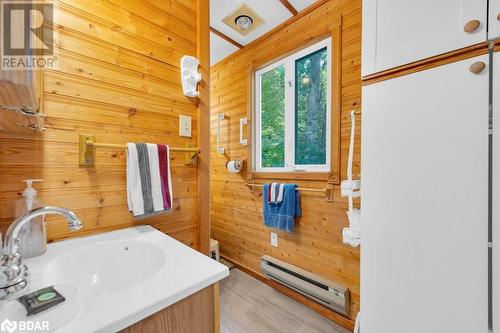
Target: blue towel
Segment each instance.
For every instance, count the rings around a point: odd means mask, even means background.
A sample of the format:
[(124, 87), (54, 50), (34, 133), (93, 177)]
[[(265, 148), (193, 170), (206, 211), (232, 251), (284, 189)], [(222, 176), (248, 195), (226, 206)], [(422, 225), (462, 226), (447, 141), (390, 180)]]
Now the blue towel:
[(270, 184), (264, 184), (263, 191), (263, 206), (264, 224), (269, 227), (280, 229), (287, 232), (293, 232), (295, 224), (295, 216), (301, 216), (301, 213), (299, 191), (296, 191), (297, 184), (284, 184), (283, 197), (282, 202), (277, 204), (270, 202), (268, 196)]

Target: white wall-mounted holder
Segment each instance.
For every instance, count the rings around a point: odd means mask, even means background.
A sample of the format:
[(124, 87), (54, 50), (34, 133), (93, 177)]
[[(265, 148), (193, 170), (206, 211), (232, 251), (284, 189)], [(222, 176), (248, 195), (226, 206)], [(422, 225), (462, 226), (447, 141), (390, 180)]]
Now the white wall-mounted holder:
[(342, 233), (343, 239), (343, 243), (355, 247), (359, 246), (361, 242), (361, 210), (353, 207), (353, 199), (361, 196), (361, 180), (352, 180), (352, 171), (353, 157), (355, 134), (355, 111), (351, 111), (351, 133), (349, 150), (347, 172), (347, 177), (348, 179), (341, 182), (341, 195), (348, 198), (349, 209), (347, 213), (349, 223), (349, 227), (343, 229)]
[(248, 118), (240, 118), (240, 130), (239, 128), (240, 134), (240, 144), (246, 146), (248, 144), (248, 140), (245, 138), (243, 138), (243, 126), (248, 124)]
[(225, 118), (225, 114), (222, 112), (218, 112), (217, 115), (217, 126), (216, 145), (216, 149), (217, 153), (222, 154), (224, 154), (225, 150), (221, 145), (220, 141), (221, 137), (221, 123)]
[(183, 56), (181, 59), (181, 78), (183, 90), (184, 95), (190, 97), (198, 97), (200, 93), (197, 90), (197, 86), (198, 82), (200, 82), (202, 77), (200, 73), (198, 73), (199, 60), (197, 58), (190, 56)]
[(231, 160), (226, 163), (226, 169), (227, 169), (229, 173), (239, 173), (242, 169), (243, 165), (243, 161), (239, 160)]

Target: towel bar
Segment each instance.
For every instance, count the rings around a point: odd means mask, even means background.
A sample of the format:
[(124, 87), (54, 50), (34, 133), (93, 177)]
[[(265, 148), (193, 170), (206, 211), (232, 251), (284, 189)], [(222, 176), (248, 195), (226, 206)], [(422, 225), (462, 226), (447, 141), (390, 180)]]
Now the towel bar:
[[(333, 202), (333, 188), (328, 187), (320, 189), (310, 188), (305, 188), (297, 187), (296, 190), (298, 191), (307, 192), (311, 192), (324, 193), (326, 197), (326, 201), (331, 202)], [(265, 185), (261, 184), (246, 183), (244, 184), (248, 187), (257, 187), (261, 188)]]
[[(95, 136), (91, 135), (84, 135), (80, 134), (79, 141), (79, 154), (80, 166), (91, 166), (95, 165), (95, 148), (127, 149), (127, 145), (121, 144), (95, 143)], [(184, 148), (176, 147), (170, 147), (170, 152), (180, 152), (193, 153), (188, 156), (186, 164), (192, 163), (192, 160), (198, 156), (201, 152), (200, 148), (194, 147), (188, 147)]]

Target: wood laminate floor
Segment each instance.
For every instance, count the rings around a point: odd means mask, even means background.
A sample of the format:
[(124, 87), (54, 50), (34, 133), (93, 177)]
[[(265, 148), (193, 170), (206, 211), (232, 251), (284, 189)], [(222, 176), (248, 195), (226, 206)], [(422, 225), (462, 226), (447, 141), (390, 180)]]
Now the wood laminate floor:
[(321, 333), (348, 333), (349, 331), (316, 313), (312, 310), (284, 295), (260, 281), (237, 269), (231, 269), (229, 277), (221, 282), (221, 333), (264, 333), (268, 332), (285, 333)]

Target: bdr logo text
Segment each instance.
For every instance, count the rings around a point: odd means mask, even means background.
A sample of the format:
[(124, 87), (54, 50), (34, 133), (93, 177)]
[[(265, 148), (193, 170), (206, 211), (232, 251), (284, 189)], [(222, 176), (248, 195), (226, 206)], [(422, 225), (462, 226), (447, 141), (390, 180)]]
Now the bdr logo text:
[(46, 321), (12, 321), (6, 318), (0, 325), (0, 331), (5, 332), (13, 333), (17, 331), (18, 332), (38, 332), (49, 331), (49, 323)]

